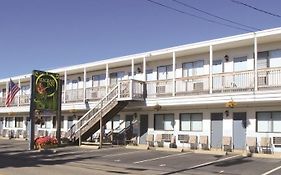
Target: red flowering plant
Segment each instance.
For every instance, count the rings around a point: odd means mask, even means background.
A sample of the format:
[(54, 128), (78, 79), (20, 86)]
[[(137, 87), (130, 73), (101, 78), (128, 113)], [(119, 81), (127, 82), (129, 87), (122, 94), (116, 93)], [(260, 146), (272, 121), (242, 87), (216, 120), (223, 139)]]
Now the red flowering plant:
[(35, 148), (38, 149), (42, 149), (52, 147), (56, 147), (58, 144), (58, 142), (56, 138), (48, 136), (44, 136), (46, 137), (37, 137), (35, 140)]

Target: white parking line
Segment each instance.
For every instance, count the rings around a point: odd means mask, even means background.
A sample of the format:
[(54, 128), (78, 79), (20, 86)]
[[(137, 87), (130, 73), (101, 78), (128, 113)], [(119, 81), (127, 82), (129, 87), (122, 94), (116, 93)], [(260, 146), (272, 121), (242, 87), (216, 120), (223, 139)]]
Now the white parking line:
[(242, 155), (237, 155), (229, 157), (228, 157), (221, 159), (217, 160), (204, 163), (187, 168), (189, 169), (193, 169), (201, 167), (212, 164), (224, 161), (230, 159), (241, 156)]
[(280, 166), (278, 167), (277, 167), (273, 169), (262, 174), (262, 175), (266, 175), (271, 174), (271, 173), (280, 169), (281, 169), (281, 166)]
[[(127, 155), (127, 154), (137, 153), (137, 152), (142, 152), (142, 151), (131, 151), (131, 152), (119, 153), (119, 154), (109, 154), (109, 155), (106, 155), (101, 157), (114, 157), (115, 156)], [(144, 152), (144, 151), (143, 152)]]
[(144, 160), (140, 161), (134, 162), (134, 164), (137, 164), (145, 162), (157, 160), (171, 157), (179, 156), (187, 154), (190, 154), (192, 152), (185, 152), (187, 153), (174, 154), (161, 157), (160, 157), (149, 159)]

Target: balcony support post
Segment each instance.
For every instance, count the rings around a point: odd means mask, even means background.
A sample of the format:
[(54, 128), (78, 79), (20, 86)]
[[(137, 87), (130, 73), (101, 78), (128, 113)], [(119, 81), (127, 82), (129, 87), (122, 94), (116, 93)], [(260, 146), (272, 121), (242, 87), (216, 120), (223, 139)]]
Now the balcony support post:
[(175, 96), (176, 94), (176, 54), (174, 50), (173, 55), (173, 84), (172, 82), (173, 86), (172, 91), (172, 96)]
[(257, 46), (257, 38), (255, 32), (254, 35), (254, 91), (256, 92), (258, 89), (258, 78), (257, 63), (257, 53), (258, 55)]
[(86, 98), (86, 79), (87, 75), (86, 71), (86, 67), (84, 67), (84, 73), (83, 82), (84, 80), (83, 85), (83, 101), (85, 104)]
[(66, 96), (67, 82), (67, 72), (65, 69), (64, 74), (64, 88), (63, 95), (64, 93), (63, 98), (64, 99), (62, 99), (64, 104), (65, 102), (66, 104)]
[(209, 93), (212, 94), (213, 86), (213, 70), (212, 72), (213, 64), (213, 47), (211, 44), (209, 47), (209, 60), (210, 58), (209, 63), (210, 61), (209, 66)]
[(143, 59), (143, 81), (146, 81), (147, 80), (146, 71), (146, 56), (144, 56)]
[(131, 63), (131, 79), (134, 79), (134, 58), (132, 58)]
[(109, 66), (110, 65), (106, 64), (106, 94), (107, 94), (109, 90), (109, 86), (108, 88), (109, 84)]
[[(17, 97), (17, 106), (20, 106), (20, 100), (22, 93), (21, 89), (19, 92), (19, 95)], [(19, 77), (18, 83), (18, 87), (22, 88), (21, 87), (21, 82)]]

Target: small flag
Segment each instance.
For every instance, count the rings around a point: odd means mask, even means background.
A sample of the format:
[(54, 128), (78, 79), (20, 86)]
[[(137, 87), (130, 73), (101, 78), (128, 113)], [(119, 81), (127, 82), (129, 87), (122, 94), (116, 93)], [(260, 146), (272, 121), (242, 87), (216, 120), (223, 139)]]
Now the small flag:
[(9, 85), (9, 89), (5, 104), (7, 107), (10, 106), (10, 105), (12, 102), (15, 96), (20, 89), (10, 78)]

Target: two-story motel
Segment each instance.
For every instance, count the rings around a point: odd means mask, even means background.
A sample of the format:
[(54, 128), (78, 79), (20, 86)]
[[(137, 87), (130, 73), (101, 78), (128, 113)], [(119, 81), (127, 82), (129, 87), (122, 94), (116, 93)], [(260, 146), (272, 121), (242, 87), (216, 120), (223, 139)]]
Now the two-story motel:
[[(129, 130), (138, 138), (138, 144), (146, 144), (146, 136), (164, 134), (174, 135), (177, 145), (182, 145), (179, 135), (198, 136), (205, 136), (209, 148), (220, 148), (224, 141), (225, 137), (229, 138), (232, 149), (244, 149), (248, 138), (255, 138), (258, 146), (263, 138), (268, 138), (274, 152), (281, 152), (280, 144), (281, 130), (281, 28), (272, 29), (185, 45), (89, 63), (60, 68), (48, 71), (60, 74), (63, 81), (62, 96), (62, 134), (66, 135), (70, 128), (90, 110), (96, 107), (100, 100), (116, 86), (118, 90), (116, 98), (120, 98), (121, 84), (125, 82), (141, 82), (138, 93), (145, 93), (139, 96), (142, 100), (130, 100), (119, 110), (108, 117), (106, 127), (107, 131), (112, 129), (117, 133), (129, 125), (133, 124), (133, 129)], [(29, 112), (30, 84), (30, 74), (27, 74), (0, 80), (0, 134), (7, 137), (10, 133), (15, 137), (26, 137)], [(55, 133), (56, 123), (55, 116), (43, 115), (44, 124), (37, 125), (37, 135), (50, 135)], [(21, 90), (16, 96), (11, 107), (5, 107), (5, 99), (10, 78), (20, 86)], [(137, 84), (128, 89), (130, 95), (136, 92)]]

